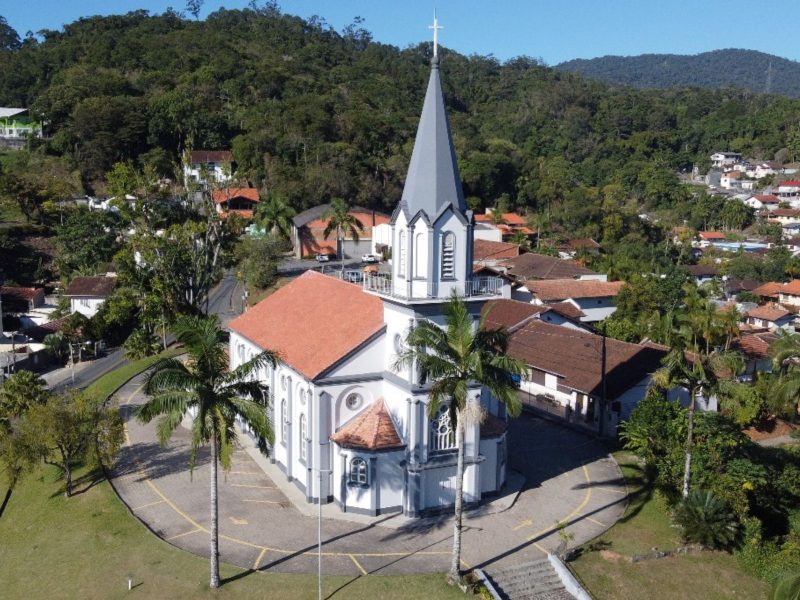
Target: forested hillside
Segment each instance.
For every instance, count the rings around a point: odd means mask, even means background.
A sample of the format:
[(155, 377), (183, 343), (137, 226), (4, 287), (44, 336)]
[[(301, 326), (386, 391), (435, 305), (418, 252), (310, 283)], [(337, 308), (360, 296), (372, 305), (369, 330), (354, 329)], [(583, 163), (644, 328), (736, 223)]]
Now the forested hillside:
[(725, 49), (693, 55), (659, 54), (647, 54), (635, 56), (607, 56), (591, 59), (576, 59), (559, 64), (555, 68), (559, 70), (580, 73), (589, 78), (617, 84), (633, 86), (639, 88), (666, 88), (676, 86), (695, 86), (714, 89), (726, 87), (737, 87), (760, 93), (766, 92), (780, 94), (795, 98), (800, 97), (800, 63), (758, 51), (739, 49)]
[[(184, 150), (232, 148), (241, 175), (267, 192), (278, 191), (299, 210), (339, 196), (361, 205), (392, 208), (399, 199), (429, 70), (430, 43), (403, 50), (374, 42), (358, 22), (338, 33), (319, 19), (308, 21), (280, 13), (271, 3), (262, 8), (217, 11), (201, 22), (173, 12), (152, 16), (142, 10), (121, 16), (80, 19), (59, 31), (45, 31), (41, 43), (32, 38), (20, 40), (6, 28), (0, 65), (0, 106), (28, 106), (48, 122), (46, 152), (65, 157), (79, 172), (87, 192), (97, 188), (112, 165), (121, 160), (152, 164), (168, 176)], [(687, 199), (674, 173), (720, 149), (741, 151), (749, 156), (769, 158), (789, 143), (791, 156), (800, 154), (800, 101), (730, 89), (718, 91), (696, 89), (642, 90), (615, 87), (545, 67), (524, 57), (501, 64), (493, 58), (460, 55), (443, 50), (441, 69), (465, 191), (475, 209), (503, 199), (520, 210), (555, 215), (556, 224), (571, 232), (603, 237), (610, 245), (640, 227), (636, 211), (674, 208)]]

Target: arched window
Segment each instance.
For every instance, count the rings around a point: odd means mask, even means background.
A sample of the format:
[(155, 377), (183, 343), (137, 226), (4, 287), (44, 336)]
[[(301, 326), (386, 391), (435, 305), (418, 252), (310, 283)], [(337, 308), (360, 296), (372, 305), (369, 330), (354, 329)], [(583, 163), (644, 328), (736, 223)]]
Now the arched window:
[(414, 267), (414, 277), (423, 279), (427, 277), (427, 236), (423, 233), (417, 233), (414, 238), (415, 240), (413, 257)]
[(406, 232), (404, 231), (400, 231), (398, 241), (399, 248), (398, 255), (398, 277), (405, 278), (406, 268), (406, 254), (407, 250), (406, 243)]
[(350, 483), (365, 486), (369, 484), (368, 477), (367, 462), (362, 458), (356, 457), (351, 460), (350, 465), (350, 475), (349, 479)]
[(287, 402), (284, 398), (281, 403), (280, 415), (281, 421), (281, 438), (284, 445), (288, 439), (288, 427), (289, 423), (288, 421)]
[(449, 406), (442, 404), (438, 409), (435, 417), (431, 419), (430, 426), (430, 433), (429, 446), (432, 452), (450, 450), (455, 448), (455, 432), (453, 429), (449, 412)]
[(442, 279), (455, 279), (455, 235), (451, 232), (446, 232), (442, 234), (441, 255), (441, 275)]
[(301, 414), (299, 420), (299, 452), (300, 460), (305, 462), (307, 457), (307, 425), (306, 418), (305, 414)]

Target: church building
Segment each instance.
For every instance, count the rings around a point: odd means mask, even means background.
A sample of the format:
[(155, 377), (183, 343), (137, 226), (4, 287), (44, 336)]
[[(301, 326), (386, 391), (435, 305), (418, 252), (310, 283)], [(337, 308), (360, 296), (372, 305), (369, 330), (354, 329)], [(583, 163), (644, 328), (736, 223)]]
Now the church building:
[[(344, 511), (374, 515), (397, 512), (413, 517), (454, 504), (456, 467), (455, 435), (445, 405), (435, 415), (428, 415), (429, 385), (420, 386), (414, 367), (397, 370), (394, 363), (410, 328), (426, 319), (444, 327), (443, 308), (454, 292), (464, 297), (476, 324), (485, 301), (511, 297), (509, 284), (499, 277), (473, 276), (473, 215), (465, 203), (441, 87), (439, 65), (435, 44), (429, 80), (403, 193), (390, 221), (394, 253), (390, 274), (373, 274), (356, 285), (327, 274), (309, 271), (277, 291), (231, 323), (230, 352), (232, 369), (268, 348), (281, 354), (276, 369), (264, 368), (258, 375), (270, 388), (273, 398), (269, 409), (276, 435), (269, 457), (304, 493), (309, 502), (334, 502)], [(464, 500), (471, 504), (499, 491), (506, 481), (506, 422), (503, 407), (477, 383), (470, 390), (470, 401), (482, 404), (486, 414), (483, 423), (466, 426)]]

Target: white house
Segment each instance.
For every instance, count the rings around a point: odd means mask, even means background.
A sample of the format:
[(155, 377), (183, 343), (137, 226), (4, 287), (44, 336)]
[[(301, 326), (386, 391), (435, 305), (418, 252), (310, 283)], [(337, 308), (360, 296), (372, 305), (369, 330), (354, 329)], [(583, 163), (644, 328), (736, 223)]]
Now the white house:
[(525, 286), (532, 296), (531, 303), (536, 304), (551, 304), (563, 302), (571, 304), (580, 310), (584, 315), (580, 320), (584, 322), (595, 322), (600, 321), (612, 315), (616, 310), (616, 296), (624, 285), (622, 281), (611, 282), (605, 281), (563, 279), (555, 280), (528, 281)]
[[(430, 385), (420, 385), (415, 367), (397, 367), (396, 357), (410, 328), (426, 319), (444, 326), (443, 308), (454, 291), (463, 295), (476, 322), (484, 302), (490, 299), (510, 296), (510, 286), (500, 278), (472, 276), (473, 213), (466, 208), (446, 114), (437, 59), (435, 55), (402, 198), (391, 218), (393, 258), (391, 279), (369, 275), (360, 286), (310, 271), (280, 289), (231, 323), (230, 356), (233, 369), (266, 348), (280, 352), (281, 361), (275, 369), (263, 369), (258, 376), (271, 387), (275, 400), (268, 409), (277, 433), (270, 457), (305, 494), (308, 502), (334, 502), (344, 511), (373, 515), (399, 511), (413, 517), (454, 503), (456, 465), (455, 434), (446, 404), (432, 417), (428, 413)], [(500, 490), (506, 480), (506, 430), (504, 410), (481, 385), (471, 385), (467, 401), (481, 405), (488, 416), (482, 425), (468, 424), (465, 431), (466, 465), (463, 489), (465, 501), (472, 504)]]
[(748, 197), (744, 202), (747, 206), (756, 210), (763, 210), (772, 211), (778, 208), (781, 200), (774, 194), (757, 194)]
[(792, 180), (779, 183), (775, 192), (775, 193), (780, 199), (789, 201), (799, 199), (800, 197), (800, 181)]
[(78, 276), (72, 280), (64, 293), (70, 300), (70, 309), (72, 313), (78, 312), (87, 317), (93, 317), (105, 301), (113, 292), (116, 284), (116, 277), (88, 276)]
[(740, 161), (742, 157), (741, 153), (731, 152), (716, 152), (711, 155), (712, 167), (720, 169), (731, 167)]
[(779, 305), (771, 304), (754, 308), (747, 312), (746, 317), (746, 322), (753, 327), (769, 329), (769, 330), (784, 329), (788, 331), (794, 332), (794, 324), (797, 316)]
[(184, 181), (187, 188), (191, 182), (195, 182), (204, 188), (208, 186), (210, 182), (221, 184), (230, 181), (234, 170), (233, 154), (229, 151), (218, 151), (198, 150), (190, 153), (188, 162), (184, 166)]

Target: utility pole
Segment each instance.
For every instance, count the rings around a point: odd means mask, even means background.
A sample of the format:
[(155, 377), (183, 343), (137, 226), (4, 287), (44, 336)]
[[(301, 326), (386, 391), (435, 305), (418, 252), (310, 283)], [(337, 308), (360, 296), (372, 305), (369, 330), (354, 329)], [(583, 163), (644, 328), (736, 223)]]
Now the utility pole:
[(601, 328), (601, 393), (599, 417), (599, 423), (598, 432), (601, 438), (604, 436), (606, 413), (607, 392), (606, 379), (607, 362), (606, 341), (606, 327), (604, 323)]

